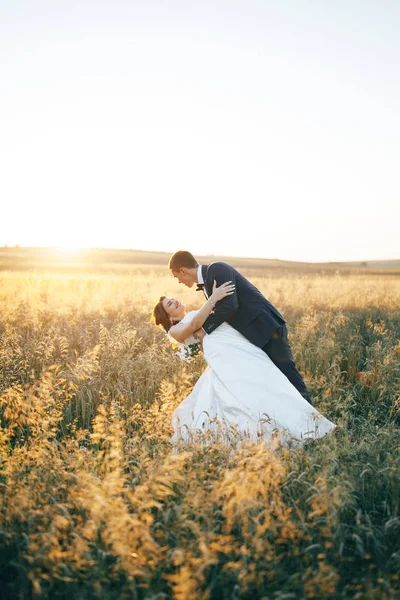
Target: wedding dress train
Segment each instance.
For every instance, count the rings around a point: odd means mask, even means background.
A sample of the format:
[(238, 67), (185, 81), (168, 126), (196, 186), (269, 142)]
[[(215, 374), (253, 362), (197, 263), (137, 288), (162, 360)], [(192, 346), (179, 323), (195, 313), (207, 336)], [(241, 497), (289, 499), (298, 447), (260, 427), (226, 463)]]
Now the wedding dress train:
[[(172, 416), (174, 432), (171, 442), (189, 439), (195, 431), (222, 430), (227, 437), (233, 434), (260, 440), (260, 435), (267, 440), (276, 435), (283, 444), (290, 441), (301, 445), (306, 439), (318, 439), (337, 427), (307, 402), (263, 350), (254, 345), (230, 325), (225, 322), (203, 340), (204, 357), (208, 366), (195, 385), (189, 396), (177, 407)], [(186, 323), (194, 318), (196, 311), (192, 311), (186, 315), (181, 322)], [(196, 341), (191, 338), (185, 341), (186, 346)]]

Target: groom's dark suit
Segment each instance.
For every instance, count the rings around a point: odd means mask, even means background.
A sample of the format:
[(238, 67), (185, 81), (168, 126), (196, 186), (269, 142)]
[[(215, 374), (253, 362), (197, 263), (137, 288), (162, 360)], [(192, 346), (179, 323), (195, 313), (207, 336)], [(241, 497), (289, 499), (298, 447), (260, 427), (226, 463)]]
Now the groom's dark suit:
[(263, 350), (309, 403), (312, 404), (310, 396), (302, 377), (296, 367), (292, 352), (288, 341), (286, 321), (274, 306), (262, 295), (260, 291), (235, 269), (231, 266), (222, 262), (216, 262), (209, 265), (202, 265), (202, 272), (205, 290), (208, 297), (212, 292), (214, 279), (218, 286), (225, 282), (230, 281), (235, 285), (235, 293), (218, 302), (213, 313), (208, 317), (203, 326), (205, 333), (210, 334), (220, 325), (226, 321), (251, 342)]

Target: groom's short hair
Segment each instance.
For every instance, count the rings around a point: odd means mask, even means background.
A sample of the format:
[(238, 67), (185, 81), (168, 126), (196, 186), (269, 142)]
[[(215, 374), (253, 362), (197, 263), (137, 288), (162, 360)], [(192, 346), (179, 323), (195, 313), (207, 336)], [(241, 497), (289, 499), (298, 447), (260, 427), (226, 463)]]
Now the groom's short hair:
[(191, 253), (187, 251), (180, 250), (174, 253), (170, 259), (169, 264), (169, 269), (176, 272), (181, 268), (196, 268), (199, 266), (197, 261)]

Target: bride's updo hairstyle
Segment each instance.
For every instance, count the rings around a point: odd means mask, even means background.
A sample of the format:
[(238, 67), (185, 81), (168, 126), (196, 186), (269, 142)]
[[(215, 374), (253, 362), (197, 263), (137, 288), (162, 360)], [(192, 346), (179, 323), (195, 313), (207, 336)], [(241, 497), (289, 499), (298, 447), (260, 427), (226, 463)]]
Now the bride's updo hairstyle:
[(153, 322), (157, 325), (161, 325), (167, 333), (172, 325), (169, 317), (162, 303), (166, 296), (161, 296), (157, 303), (154, 307), (152, 312), (152, 316)]
[(169, 269), (177, 273), (181, 267), (189, 269), (192, 268), (196, 268), (199, 266), (197, 261), (191, 253), (186, 251), (181, 250), (174, 253), (170, 259), (169, 264)]

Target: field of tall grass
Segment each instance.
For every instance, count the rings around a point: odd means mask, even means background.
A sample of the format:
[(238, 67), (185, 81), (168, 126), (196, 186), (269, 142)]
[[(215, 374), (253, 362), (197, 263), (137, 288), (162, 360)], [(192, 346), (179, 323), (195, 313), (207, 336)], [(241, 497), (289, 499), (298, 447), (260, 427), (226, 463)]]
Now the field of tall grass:
[(2, 598), (179, 600), (194, 599), (226, 600), (323, 598), (382, 599), (400, 598), (400, 281), (395, 275), (293, 273), (241, 269), (287, 318), (293, 351), (318, 409), (339, 426), (335, 433), (302, 449), (271, 451), (262, 444), (244, 443), (228, 447), (217, 441), (207, 444), (195, 443), (179, 452), (171, 452), (171, 412), (188, 393), (205, 366), (201, 355), (187, 363), (181, 361), (163, 333), (150, 323), (151, 308), (161, 294), (177, 296), (191, 309), (200, 306), (201, 295), (178, 285), (164, 267), (150, 266), (119, 274), (68, 274), (8, 271), (0, 274), (0, 589)]

